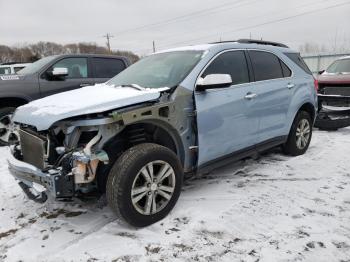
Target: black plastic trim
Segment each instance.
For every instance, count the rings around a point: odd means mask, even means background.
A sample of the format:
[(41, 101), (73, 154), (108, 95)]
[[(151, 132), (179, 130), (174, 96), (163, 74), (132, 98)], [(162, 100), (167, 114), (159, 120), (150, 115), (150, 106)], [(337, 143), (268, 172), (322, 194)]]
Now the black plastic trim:
[(218, 158), (201, 165), (197, 168), (197, 173), (207, 173), (215, 169), (220, 167), (253, 155), (260, 152), (266, 151), (266, 150), (285, 143), (287, 140), (288, 136), (280, 136), (275, 138), (274, 138), (260, 143), (256, 145), (248, 147)]

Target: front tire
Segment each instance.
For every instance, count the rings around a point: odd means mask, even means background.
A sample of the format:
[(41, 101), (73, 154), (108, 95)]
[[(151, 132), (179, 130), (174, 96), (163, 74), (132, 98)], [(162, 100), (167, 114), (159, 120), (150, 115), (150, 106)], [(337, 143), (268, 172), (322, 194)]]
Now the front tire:
[(288, 138), (287, 142), (283, 146), (283, 151), (287, 154), (294, 156), (296, 156), (304, 154), (308, 148), (311, 140), (312, 134), (312, 122), (310, 114), (305, 111), (299, 111), (293, 122)]
[(167, 148), (156, 144), (146, 143), (137, 145), (125, 151), (117, 160), (113, 166), (108, 176), (106, 192), (108, 204), (119, 218), (133, 226), (138, 227), (143, 227), (154, 223), (164, 218), (172, 209), (177, 201), (181, 191), (183, 176), (182, 166), (176, 154)]

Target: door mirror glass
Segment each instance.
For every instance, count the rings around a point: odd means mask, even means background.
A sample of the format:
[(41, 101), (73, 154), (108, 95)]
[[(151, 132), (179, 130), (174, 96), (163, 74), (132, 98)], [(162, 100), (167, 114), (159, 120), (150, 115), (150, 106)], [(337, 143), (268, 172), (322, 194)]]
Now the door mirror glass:
[(55, 67), (54, 69), (53, 67), (52, 76), (57, 77), (63, 77), (68, 76), (68, 70), (67, 68), (59, 67)]
[(202, 90), (213, 88), (227, 87), (232, 85), (232, 80), (231, 75), (227, 74), (208, 74), (210, 75), (206, 75), (204, 78), (200, 77), (197, 82), (197, 90), (201, 91)]

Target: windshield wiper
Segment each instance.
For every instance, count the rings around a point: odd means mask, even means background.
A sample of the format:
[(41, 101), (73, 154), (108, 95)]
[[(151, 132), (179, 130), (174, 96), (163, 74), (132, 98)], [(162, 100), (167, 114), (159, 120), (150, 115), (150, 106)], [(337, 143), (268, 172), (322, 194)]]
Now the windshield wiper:
[(136, 84), (123, 84), (125, 85), (121, 85), (121, 87), (131, 87), (140, 91), (144, 91), (146, 88), (140, 86)]

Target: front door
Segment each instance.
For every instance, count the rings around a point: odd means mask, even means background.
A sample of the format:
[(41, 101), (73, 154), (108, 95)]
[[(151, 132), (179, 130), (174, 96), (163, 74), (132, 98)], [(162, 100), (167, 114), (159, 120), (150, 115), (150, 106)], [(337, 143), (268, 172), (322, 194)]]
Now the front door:
[(254, 95), (256, 90), (251, 86), (246, 56), (244, 51), (238, 50), (236, 51), (226, 51), (217, 56), (204, 71), (201, 77), (204, 77), (209, 74), (230, 74), (233, 82), (231, 86), (223, 88), (208, 89), (204, 91), (195, 91), (195, 99), (197, 114), (198, 142), (199, 149), (198, 158), (198, 167), (210, 161), (221, 158), (238, 151), (252, 146), (256, 143), (258, 127), (258, 115), (254, 108), (256, 101)]
[[(60, 60), (53, 65), (48, 69), (39, 77), (39, 81), (41, 96), (42, 97), (79, 88), (89, 85), (94, 85), (94, 78), (90, 77), (90, 73), (88, 69), (88, 58), (80, 57), (72, 57), (70, 58), (64, 58)], [(50, 72), (52, 72), (54, 68), (68, 68), (68, 75), (65, 77), (53, 78), (55, 77), (50, 76)]]

